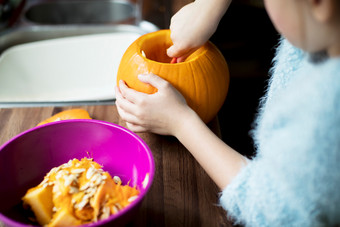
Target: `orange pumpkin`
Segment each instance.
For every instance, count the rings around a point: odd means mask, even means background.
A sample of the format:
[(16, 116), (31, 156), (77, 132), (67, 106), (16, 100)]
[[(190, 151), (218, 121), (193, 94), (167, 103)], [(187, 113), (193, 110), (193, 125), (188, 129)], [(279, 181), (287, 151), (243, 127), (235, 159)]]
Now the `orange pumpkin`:
[(54, 115), (49, 118), (44, 120), (41, 122), (37, 124), (37, 126), (45, 124), (52, 122), (64, 120), (75, 119), (92, 119), (87, 111), (83, 109), (68, 109), (70, 110), (65, 110)]
[(170, 30), (160, 30), (155, 32), (146, 34), (140, 37), (128, 47), (121, 60), (117, 74), (117, 86), (120, 79), (124, 80), (129, 87), (141, 92), (150, 94), (155, 93), (157, 89), (138, 80), (138, 74), (149, 73), (153, 73), (161, 77), (171, 83), (185, 98), (188, 104), (201, 118), (206, 123), (212, 120), (217, 114), (224, 102), (227, 94), (229, 83), (229, 73), (228, 66), (221, 52), (210, 41), (189, 56), (185, 61), (180, 63), (170, 64), (171, 58), (167, 56), (166, 51), (172, 44), (170, 36)]

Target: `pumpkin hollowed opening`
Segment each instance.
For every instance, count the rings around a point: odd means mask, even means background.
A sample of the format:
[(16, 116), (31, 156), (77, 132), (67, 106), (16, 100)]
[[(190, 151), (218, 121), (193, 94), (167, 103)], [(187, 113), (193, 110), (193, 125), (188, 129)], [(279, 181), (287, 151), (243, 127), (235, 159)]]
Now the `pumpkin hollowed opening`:
[[(161, 63), (169, 63), (171, 62), (171, 58), (167, 55), (167, 49), (173, 44), (171, 39), (170, 36), (170, 32), (161, 32), (149, 37), (150, 38), (142, 40), (139, 44), (140, 48), (140, 56), (145, 54), (144, 58), (145, 57), (150, 60)], [(186, 58), (184, 62), (187, 62), (193, 60), (203, 53), (205, 51), (204, 48), (201, 48), (196, 51)]]

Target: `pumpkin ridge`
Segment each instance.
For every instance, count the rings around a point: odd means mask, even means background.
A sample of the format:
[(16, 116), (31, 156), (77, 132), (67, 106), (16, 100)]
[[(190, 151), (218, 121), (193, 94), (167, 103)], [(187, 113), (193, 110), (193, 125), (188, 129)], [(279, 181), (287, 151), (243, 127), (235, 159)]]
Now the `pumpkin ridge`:
[[(212, 87), (218, 88), (216, 89), (211, 91), (209, 90), (209, 93), (212, 94), (217, 91), (220, 91), (221, 95), (215, 97), (212, 95), (208, 96), (208, 101), (206, 105), (209, 106), (213, 107), (218, 112), (221, 108), (224, 102), (228, 88), (229, 87), (224, 84), (229, 81), (228, 80), (224, 80), (224, 78), (230, 78), (225, 75), (222, 75), (226, 72), (220, 67), (216, 67), (221, 65), (226, 66), (226, 70), (228, 71), (227, 65), (224, 58), (221, 58), (213, 59), (215, 55), (219, 55), (223, 57), (223, 56), (216, 46), (210, 42), (208, 47), (211, 51), (211, 54), (207, 54), (206, 58), (209, 62), (208, 66), (212, 67), (211, 71), (215, 72), (217, 72), (212, 75), (209, 75), (209, 79), (210, 81), (208, 90), (209, 89)], [(207, 116), (208, 121), (212, 120), (213, 116)], [(217, 62), (219, 61), (224, 61), (222, 62)]]
[[(196, 79), (197, 75), (193, 75), (192, 79), (193, 83), (193, 86), (191, 86), (195, 89), (192, 93), (196, 96), (192, 99), (194, 100), (198, 100), (198, 102), (197, 103), (193, 103), (191, 107), (192, 108), (197, 112), (199, 108), (200, 101), (202, 100), (204, 100), (200, 98), (201, 94), (200, 92), (197, 92), (197, 85), (198, 87)], [(195, 72), (195, 70), (194, 63), (189, 65), (190, 67), (191, 72)], [(201, 64), (197, 64), (197, 61), (195, 65), (201, 66), (199, 65)], [(203, 119), (203, 116), (202, 117)]]
[[(210, 90), (211, 89), (210, 86), (209, 82), (208, 82), (206, 77), (209, 76), (209, 77), (212, 75), (207, 75), (206, 69), (202, 67), (202, 66), (198, 61), (198, 64), (197, 65), (202, 69), (200, 70), (204, 72), (203, 73), (201, 77), (202, 80), (204, 81), (205, 89), (206, 90), (202, 91), (208, 94), (210, 94), (206, 100), (202, 99), (205, 102), (204, 105), (210, 106), (209, 103), (210, 96), (212, 96), (212, 94)], [(207, 111), (205, 115), (206, 116), (202, 116), (203, 119), (207, 119), (208, 118), (207, 114), (208, 116)], [(202, 95), (201, 93), (200, 95)]]
[[(192, 75), (192, 80), (191, 78), (192, 85), (193, 86), (191, 86), (193, 90), (190, 92), (190, 96), (192, 96), (190, 102), (190, 107), (194, 109), (197, 112), (198, 109), (196, 105), (198, 103), (196, 103), (192, 100), (197, 100), (197, 86), (195, 78), (195, 75)], [(193, 70), (192, 64), (190, 64), (186, 65), (190, 68), (190, 72), (196, 72), (194, 71)]]
[[(215, 69), (216, 67), (214, 63), (210, 57), (210, 55), (208, 55), (207, 58), (210, 63), (211, 67), (214, 68), (214, 71), (217, 71), (217, 69)], [(217, 74), (213, 75), (210, 75), (212, 81), (210, 82), (214, 85), (213, 86), (216, 84), (217, 87), (218, 85), (218, 83), (216, 83), (215, 84), (215, 79), (217, 79)], [(210, 104), (211, 106), (212, 96), (209, 96), (208, 99), (208, 105)], [(215, 101), (214, 104), (215, 106)]]

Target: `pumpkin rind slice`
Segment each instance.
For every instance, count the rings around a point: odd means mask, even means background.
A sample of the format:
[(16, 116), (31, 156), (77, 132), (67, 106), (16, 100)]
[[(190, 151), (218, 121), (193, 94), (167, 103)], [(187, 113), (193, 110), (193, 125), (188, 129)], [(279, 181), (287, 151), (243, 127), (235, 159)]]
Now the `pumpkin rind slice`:
[(58, 113), (49, 118), (44, 120), (41, 122), (37, 124), (37, 126), (53, 122), (57, 121), (73, 119), (92, 119), (87, 111), (83, 109), (70, 109)]
[(51, 186), (43, 187), (39, 185), (39, 186), (33, 188), (28, 191), (23, 198), (22, 197), (25, 206), (29, 206), (35, 215), (35, 216), (37, 220), (41, 225), (45, 225), (49, 223), (52, 218), (52, 210), (53, 206), (52, 197), (52, 188)]
[(61, 210), (57, 212), (53, 215), (53, 219), (51, 221), (48, 225), (49, 227), (66, 226), (74, 226), (81, 225), (81, 221), (80, 221), (73, 216), (69, 211), (65, 209), (61, 209)]

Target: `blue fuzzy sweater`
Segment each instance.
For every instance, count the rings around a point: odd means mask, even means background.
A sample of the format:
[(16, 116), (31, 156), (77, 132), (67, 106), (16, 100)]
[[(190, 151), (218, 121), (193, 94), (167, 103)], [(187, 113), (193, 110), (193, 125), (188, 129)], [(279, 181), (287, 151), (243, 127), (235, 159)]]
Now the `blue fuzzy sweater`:
[(255, 143), (256, 155), (221, 193), (220, 203), (236, 222), (249, 226), (299, 226), (332, 226), (340, 223), (340, 58), (332, 58), (318, 64), (314, 64), (309, 61), (307, 54), (289, 44), (285, 39), (278, 47), (267, 92), (261, 101), (259, 111), (252, 134)]

